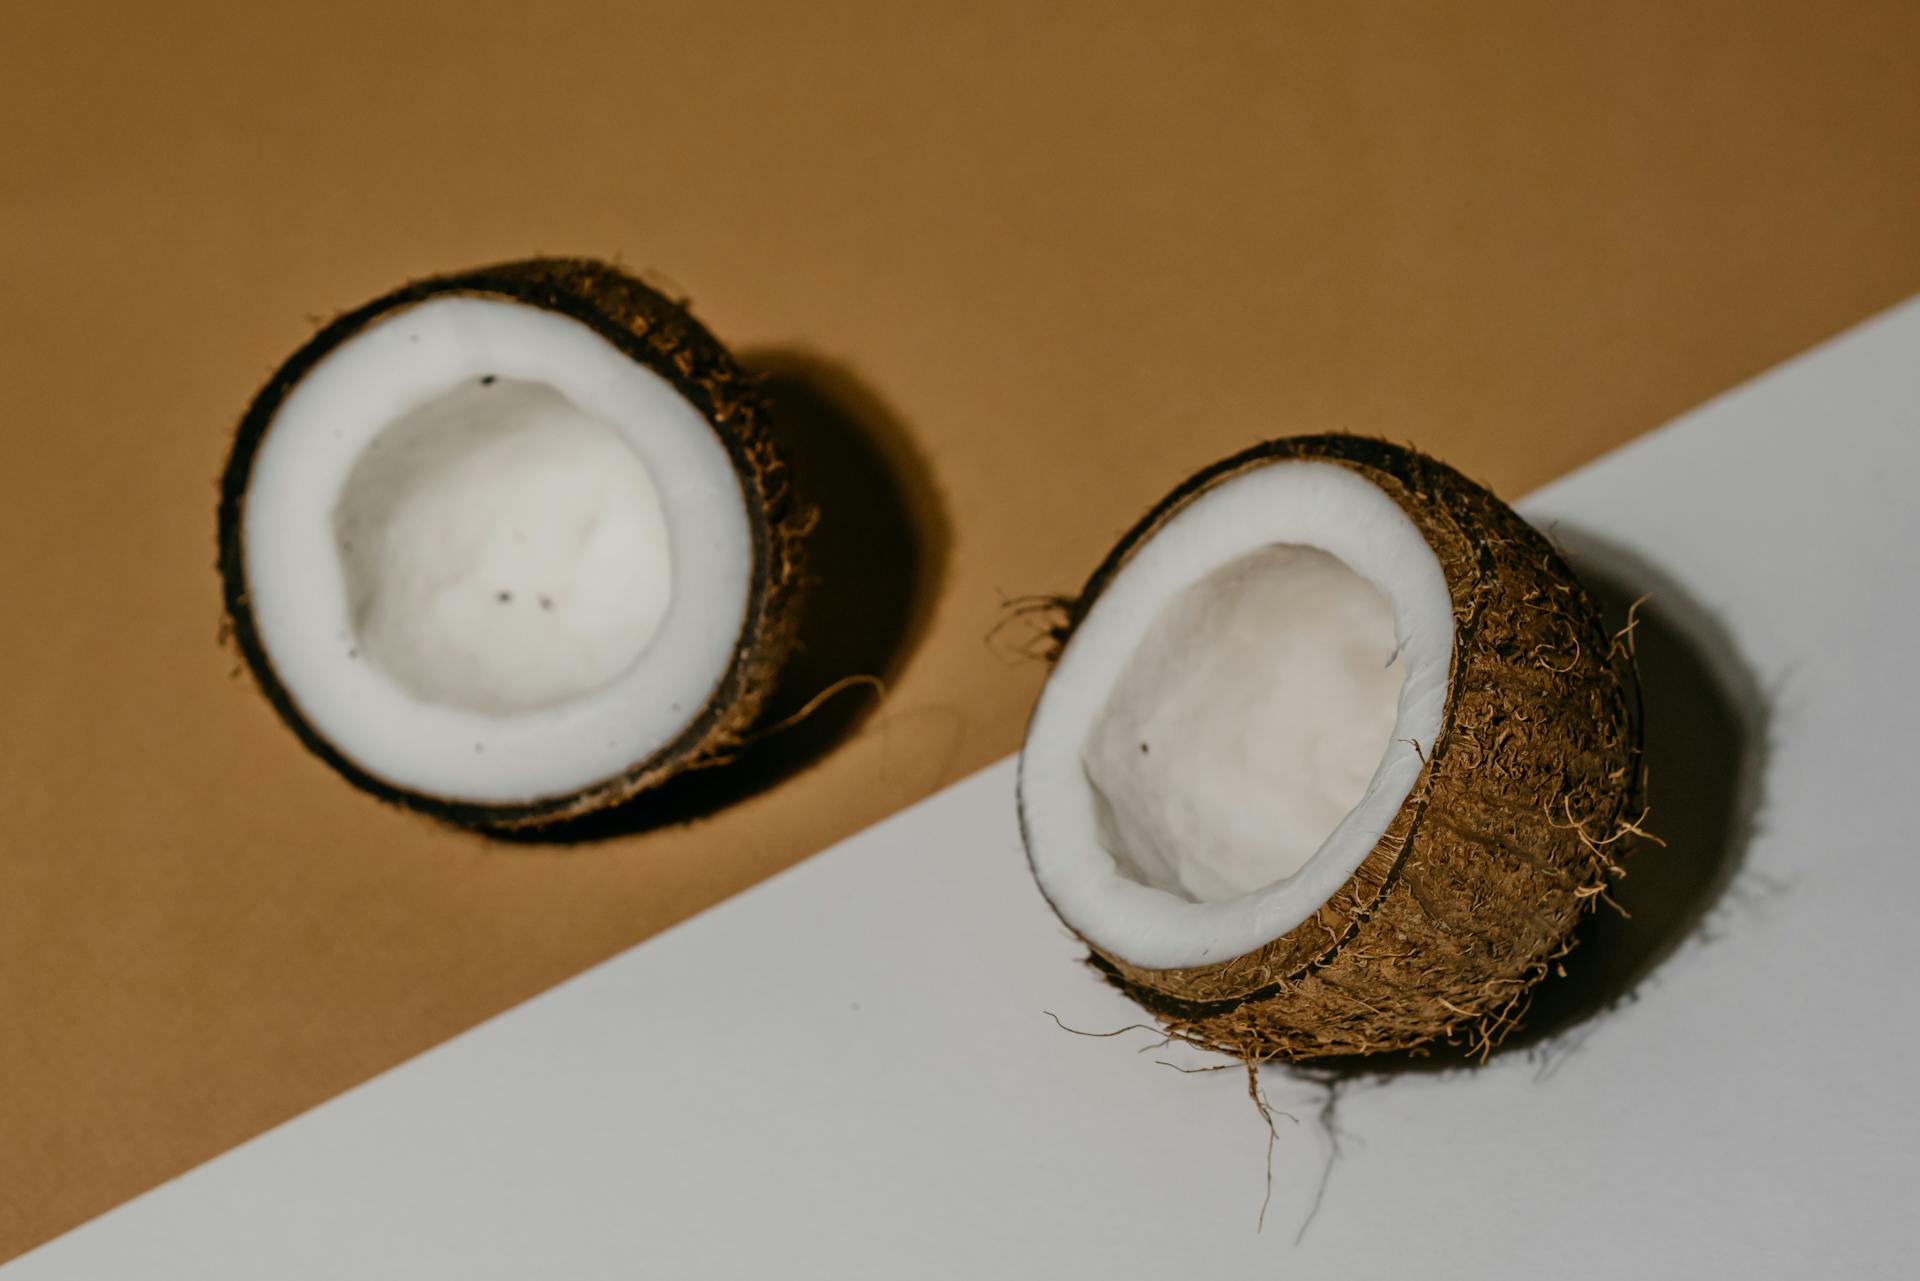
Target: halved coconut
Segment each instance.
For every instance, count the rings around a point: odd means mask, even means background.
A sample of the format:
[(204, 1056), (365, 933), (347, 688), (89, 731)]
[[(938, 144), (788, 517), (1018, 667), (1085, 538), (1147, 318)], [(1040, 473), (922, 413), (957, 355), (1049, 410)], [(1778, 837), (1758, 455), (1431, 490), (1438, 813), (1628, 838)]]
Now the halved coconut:
[(1567, 948), (1575, 925), (1619, 872), (1617, 840), (1634, 830), (1640, 767), (1637, 716), (1624, 679), (1631, 667), (1602, 626), (1597, 606), (1547, 541), (1487, 491), (1429, 457), (1375, 440), (1327, 435), (1272, 441), (1205, 470), (1176, 489), (1122, 540), (1067, 611), (1060, 652), (1030, 723), (1019, 766), (1019, 811), (1033, 874), (1058, 915), (1089, 945), (1095, 965), (1182, 1038), (1251, 1059), (1320, 1057), (1410, 1048), (1441, 1037), (1489, 1048), (1523, 1011), (1526, 993)]
[(589, 260), (537, 259), (415, 282), (333, 321), (278, 369), (244, 416), (221, 486), (220, 563), (233, 635), (262, 690), (306, 745), (355, 784), (383, 798), (465, 824), (506, 828), (548, 824), (610, 805), (736, 747), (761, 705), (793, 638), (801, 581), (800, 519), (758, 395), (722, 345), (680, 305), (610, 266)]

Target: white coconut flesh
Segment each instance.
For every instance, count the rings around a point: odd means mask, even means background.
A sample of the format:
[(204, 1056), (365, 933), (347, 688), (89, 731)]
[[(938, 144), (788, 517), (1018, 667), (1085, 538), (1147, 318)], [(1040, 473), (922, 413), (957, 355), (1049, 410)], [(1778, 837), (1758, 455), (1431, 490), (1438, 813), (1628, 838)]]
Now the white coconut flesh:
[(394, 312), (337, 346), (297, 383), (268, 427), (249, 473), (242, 538), (250, 608), (267, 659), (304, 719), (345, 756), (387, 784), (447, 800), (481, 804), (525, 803), (569, 794), (617, 775), (670, 743), (700, 711), (729, 666), (745, 620), (753, 570), (750, 526), (735, 464), (710, 425), (668, 382), (577, 320), (509, 299), (448, 295)]
[(1023, 820), (1036, 879), (1062, 918), (1103, 952), (1143, 968), (1186, 968), (1232, 959), (1279, 937), (1314, 913), (1354, 873), (1391, 823), (1416, 781), (1444, 714), (1455, 627), (1444, 572), (1428, 543), (1396, 502), (1357, 472), (1336, 464), (1287, 460), (1257, 468), (1209, 488), (1138, 547), (1082, 619), (1046, 685), (1029, 728), (1020, 764)]

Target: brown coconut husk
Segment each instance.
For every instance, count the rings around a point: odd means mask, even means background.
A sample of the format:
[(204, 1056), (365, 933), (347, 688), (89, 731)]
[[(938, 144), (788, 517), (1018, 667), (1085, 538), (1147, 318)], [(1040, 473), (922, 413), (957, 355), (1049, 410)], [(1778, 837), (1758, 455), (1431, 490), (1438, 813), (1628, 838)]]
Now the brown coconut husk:
[[(535, 258), (417, 280), (332, 320), (275, 372), (242, 417), (220, 486), (219, 555), (229, 634), (264, 695), (305, 746), (358, 788), (389, 802), (469, 827), (521, 831), (561, 823), (626, 801), (684, 771), (724, 762), (746, 740), (794, 643), (806, 581), (803, 539), (814, 516), (793, 494), (788, 465), (770, 435), (767, 407), (756, 383), (684, 305), (607, 263), (583, 258)], [(747, 613), (727, 670), (677, 736), (652, 755), (609, 778), (567, 794), (525, 803), (494, 805), (460, 802), (399, 788), (367, 773), (341, 754), (302, 716), (262, 648), (251, 612), (241, 536), (250, 470), (255, 456), (285, 397), (322, 358), (377, 320), (426, 300), (450, 294), (508, 299), (565, 315), (587, 325), (631, 358), (663, 377), (705, 418), (728, 451), (739, 478), (750, 528), (753, 565)]]
[(1333, 434), (1272, 441), (1207, 468), (1177, 488), (1126, 535), (1067, 608), (1055, 638), (1064, 647), (1103, 590), (1162, 525), (1207, 489), (1256, 468), (1291, 459), (1334, 463), (1356, 471), (1394, 498), (1423, 534), (1442, 563), (1454, 608), (1456, 636), (1442, 729), (1434, 742), (1415, 745), (1426, 765), (1388, 830), (1349, 880), (1300, 926), (1252, 951), (1216, 965), (1174, 970), (1141, 969), (1090, 944), (1092, 965), (1155, 1016), (1172, 1037), (1254, 1062), (1362, 1055), (1448, 1043), (1483, 1056), (1518, 1024), (1531, 990), (1572, 946), (1575, 926), (1623, 872), (1620, 858), (1644, 819), (1638, 702), (1629, 635), (1611, 637), (1595, 601), (1547, 539), (1487, 490), (1431, 457), (1386, 442)]

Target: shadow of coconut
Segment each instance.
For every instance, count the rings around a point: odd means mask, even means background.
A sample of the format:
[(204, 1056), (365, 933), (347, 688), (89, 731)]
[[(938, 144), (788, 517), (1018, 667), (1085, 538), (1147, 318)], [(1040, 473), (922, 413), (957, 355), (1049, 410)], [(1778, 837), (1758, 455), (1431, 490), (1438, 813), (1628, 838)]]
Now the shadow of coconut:
[[(1653, 567), (1604, 538), (1573, 527), (1557, 526), (1550, 534), (1604, 608), (1610, 631), (1625, 627), (1629, 610), (1639, 599), (1634, 639), (1644, 710), (1644, 745), (1650, 813), (1646, 827), (1666, 844), (1641, 843), (1626, 862), (1627, 874), (1610, 894), (1620, 911), (1602, 906), (1581, 923), (1578, 946), (1563, 960), (1564, 973), (1540, 983), (1521, 1026), (1493, 1053), (1496, 1058), (1528, 1053), (1549, 1060), (1573, 1051), (1597, 1022), (1625, 1001), (1686, 941), (1701, 933), (1708, 915), (1738, 874), (1758, 811), (1767, 735), (1767, 700), (1729, 635), (1712, 615)], [(1394, 1054), (1295, 1065), (1294, 1072), (1332, 1085), (1348, 1079), (1462, 1070), (1459, 1054), (1441, 1046), (1428, 1055)]]
[(773, 787), (820, 759), (859, 727), (881, 701), (872, 679), (888, 685), (924, 635), (948, 553), (950, 534), (945, 508), (925, 460), (898, 419), (849, 369), (801, 350), (770, 349), (746, 353), (742, 366), (763, 380), (775, 434), (792, 466), (797, 492), (820, 513), (807, 541), (810, 585), (795, 650), (758, 722), (763, 735), (723, 765), (682, 774), (624, 804), (542, 832), (504, 836), (517, 843), (574, 844), (615, 838), (700, 819)]

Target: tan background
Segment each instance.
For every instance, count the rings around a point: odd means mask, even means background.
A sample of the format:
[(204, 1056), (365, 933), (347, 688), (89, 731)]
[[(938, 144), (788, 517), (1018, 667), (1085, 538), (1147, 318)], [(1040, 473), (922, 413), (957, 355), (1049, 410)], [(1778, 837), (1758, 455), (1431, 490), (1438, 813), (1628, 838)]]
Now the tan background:
[[(983, 641), (1006, 593), (1072, 586), (1139, 509), (1194, 466), (1264, 434), (1336, 426), (1411, 438), (1513, 493), (1546, 479), (1920, 287), (1920, 5), (990, 5), (436, 4), (323, 5), (14, 5), (0, 23), (0, 477), (0, 671), (0, 1258), (16, 1253), (753, 882), (1011, 749), (1041, 672)], [(667, 273), (725, 338), (794, 381), (801, 417), (837, 418), (901, 483), (874, 501), (906, 509), (919, 539), (918, 585), (881, 573), (878, 586), (922, 602), (891, 661), (892, 694), (840, 747), (706, 822), (562, 850), (495, 845), (379, 807), (307, 759), (217, 645), (211, 486), (233, 421), (263, 376), (326, 315), (415, 275), (539, 250), (599, 253)]]

